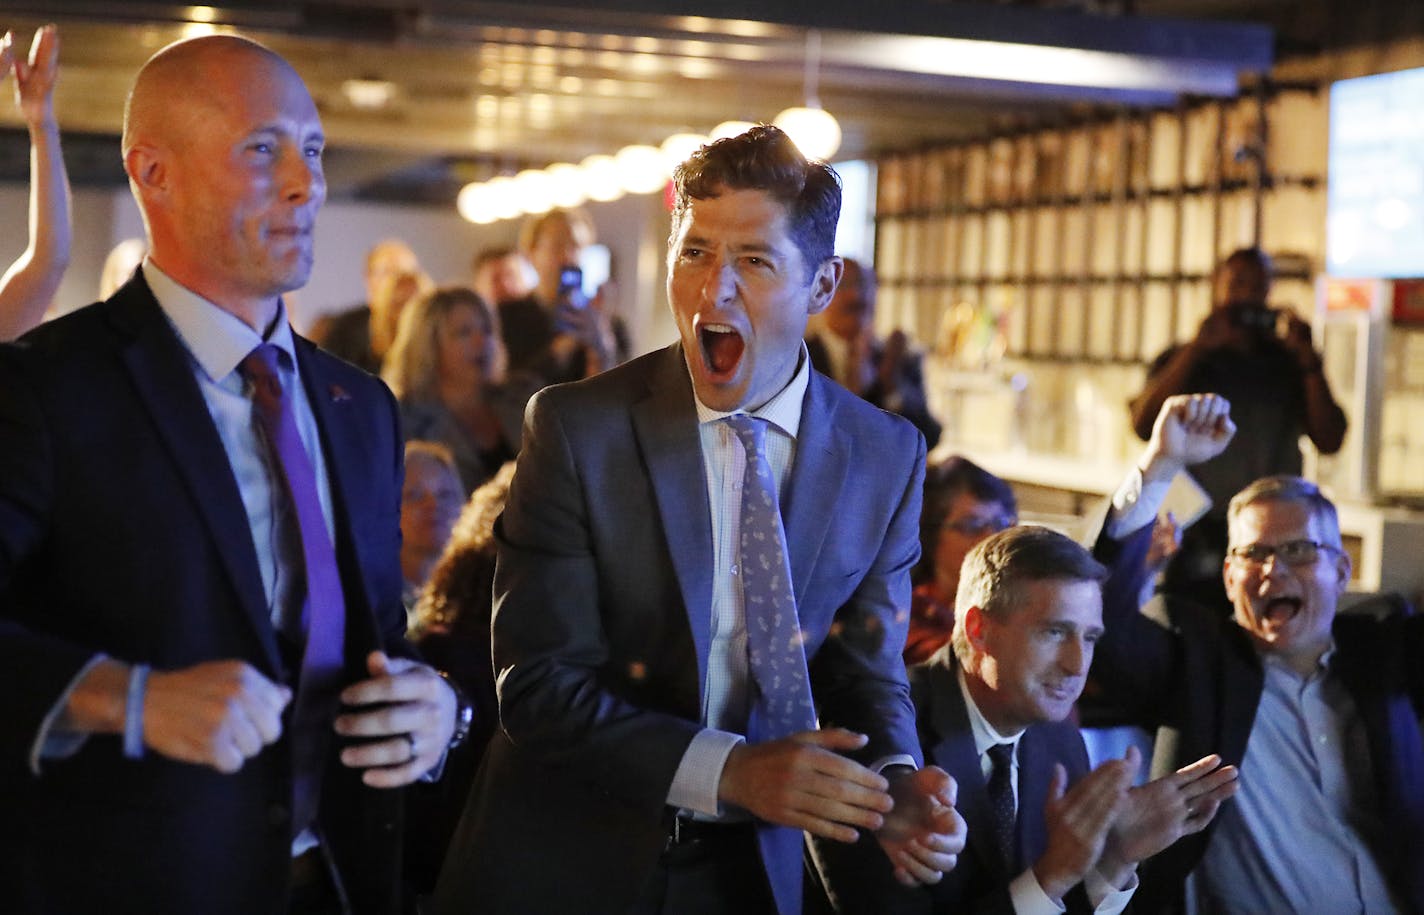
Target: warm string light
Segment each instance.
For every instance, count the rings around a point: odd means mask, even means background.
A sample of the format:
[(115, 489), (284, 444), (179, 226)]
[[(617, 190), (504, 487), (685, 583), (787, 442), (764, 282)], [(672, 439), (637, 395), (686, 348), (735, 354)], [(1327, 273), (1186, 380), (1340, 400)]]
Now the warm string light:
[(772, 122), (788, 134), (805, 156), (825, 160), (830, 159), (839, 148), (843, 136), (837, 119), (821, 107), (818, 90), (821, 38), (819, 30), (812, 29), (807, 32), (803, 85), (805, 105), (784, 109)]
[[(706, 143), (738, 135), (756, 125), (751, 121), (730, 120), (717, 125), (707, 134), (679, 133), (668, 137), (659, 147), (632, 144), (613, 155), (591, 155), (578, 164), (556, 163), (541, 170), (527, 169), (512, 177), (503, 176), (465, 186), (458, 195), (457, 208), (464, 218), (480, 225), (529, 214), (541, 213), (555, 207), (573, 207), (589, 200), (607, 203), (628, 194), (652, 194), (664, 189), (675, 167)], [(817, 95), (820, 53), (820, 31), (812, 30), (807, 34), (803, 90), (806, 104), (785, 109), (772, 122), (784, 131), (808, 158), (829, 160), (839, 148), (843, 134), (836, 119), (822, 108)]]

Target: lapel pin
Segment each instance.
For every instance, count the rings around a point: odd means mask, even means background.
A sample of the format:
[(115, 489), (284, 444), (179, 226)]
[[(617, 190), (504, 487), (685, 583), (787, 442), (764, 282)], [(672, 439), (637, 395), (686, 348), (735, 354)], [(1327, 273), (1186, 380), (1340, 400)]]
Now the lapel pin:
[(341, 386), (336, 384), (329, 385), (329, 394), (332, 401), (336, 403), (344, 403), (351, 400), (351, 396), (347, 390)]

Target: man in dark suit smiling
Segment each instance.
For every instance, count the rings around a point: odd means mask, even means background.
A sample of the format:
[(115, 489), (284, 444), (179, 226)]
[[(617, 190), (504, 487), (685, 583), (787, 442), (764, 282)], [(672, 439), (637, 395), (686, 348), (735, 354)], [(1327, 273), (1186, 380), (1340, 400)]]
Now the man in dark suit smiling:
[[(937, 885), (916, 891), (893, 887), (888, 863), (864, 843), (853, 852), (817, 843), (837, 907), (843, 912), (1029, 913), (1062, 911), (1112, 913), (1122, 911), (1136, 886), (1135, 865), (1186, 834), (1200, 831), (1213, 817), (1220, 802), (1235, 792), (1236, 772), (1211, 755), (1141, 788), (1129, 788), (1140, 762), (1135, 749), (1090, 771), (1083, 742), (1069, 716), (1084, 684), (1103, 625), (1103, 581), (1109, 574), (1081, 546), (1047, 528), (1023, 525), (993, 535), (970, 551), (961, 574), (953, 639), (926, 662), (909, 670), (923, 756), (953, 774), (960, 787), (958, 806), (969, 826), (969, 840), (958, 866)], [(834, 865), (858, 856), (861, 872)]]

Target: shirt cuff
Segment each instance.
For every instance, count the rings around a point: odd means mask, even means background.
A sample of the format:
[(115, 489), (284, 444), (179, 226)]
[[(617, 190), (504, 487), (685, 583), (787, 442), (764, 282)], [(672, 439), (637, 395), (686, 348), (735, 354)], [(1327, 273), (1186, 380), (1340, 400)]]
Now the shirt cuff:
[(916, 770), (920, 769), (913, 757), (907, 754), (899, 754), (881, 758), (873, 763), (868, 767), (877, 774), (882, 774), (884, 769), (893, 765), (902, 765)]
[(448, 746), (434, 765), (417, 779), (418, 782), (427, 784), (436, 783), (442, 779), (449, 755), (449, 749)]
[(1118, 489), (1114, 493), (1105, 526), (1106, 534), (1112, 539), (1121, 540), (1145, 526), (1154, 523), (1171, 484), (1167, 481), (1144, 483), (1141, 469), (1134, 466)]
[(87, 733), (62, 730), (57, 727), (57, 723), (67, 706), (68, 699), (79, 682), (99, 663), (108, 657), (103, 654), (96, 654), (87, 661), (69, 682), (43, 719), (30, 750), (29, 759), (29, 770), (36, 776), (41, 775), (41, 761), (47, 759), (63, 759), (75, 755), (89, 738)]
[(1138, 886), (1138, 881), (1135, 869), (1126, 888), (1119, 889), (1106, 880), (1095, 867), (1087, 874), (1083, 884), (1097, 915), (1119, 915), (1126, 907)]
[(727, 758), (735, 747), (745, 741), (741, 735), (705, 728), (695, 735), (685, 751), (676, 771), (666, 800), (670, 806), (714, 817), (722, 813), (718, 797), (718, 789)]
[(1051, 915), (1067, 911), (1064, 906), (1050, 898), (1042, 888), (1032, 870), (1028, 869), (1009, 883), (1009, 894), (1015, 915)]

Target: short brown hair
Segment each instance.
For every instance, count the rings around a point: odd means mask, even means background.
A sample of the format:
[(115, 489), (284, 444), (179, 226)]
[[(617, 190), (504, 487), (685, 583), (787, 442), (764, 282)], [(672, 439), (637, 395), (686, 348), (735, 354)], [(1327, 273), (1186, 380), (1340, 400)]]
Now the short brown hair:
[(964, 560), (955, 603), (956, 622), (952, 638), (953, 649), (963, 664), (970, 661), (970, 648), (963, 621), (969, 607), (976, 606), (986, 614), (1001, 620), (1010, 614), (1020, 600), (1019, 587), (1025, 583), (1051, 580), (1104, 582), (1110, 573), (1080, 545), (1064, 535), (1045, 527), (1025, 525), (1010, 528), (990, 536), (971, 550)]
[(791, 234), (806, 263), (808, 274), (834, 255), (835, 232), (841, 206), (841, 188), (839, 176), (824, 162), (807, 160), (784, 132), (774, 126), (759, 125), (738, 136), (721, 139), (700, 148), (674, 170), (675, 199), (672, 216), (672, 239), (676, 237), (693, 199), (710, 199), (728, 190), (762, 190), (785, 207)]

